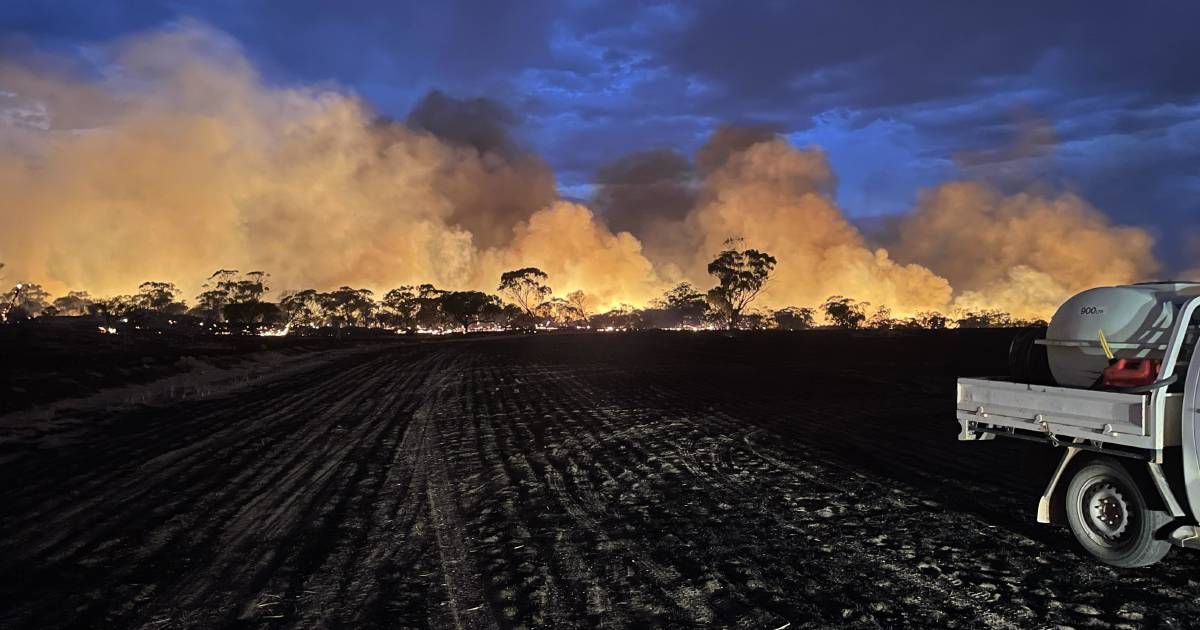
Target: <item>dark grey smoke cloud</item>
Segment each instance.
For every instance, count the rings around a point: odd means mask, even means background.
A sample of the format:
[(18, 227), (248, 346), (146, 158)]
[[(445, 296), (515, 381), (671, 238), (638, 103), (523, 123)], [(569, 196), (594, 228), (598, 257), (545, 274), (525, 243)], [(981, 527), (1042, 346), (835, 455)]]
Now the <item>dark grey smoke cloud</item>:
[(507, 158), (517, 151), (509, 129), (519, 121), (519, 117), (501, 103), (485, 98), (456, 99), (438, 90), (433, 90), (420, 100), (409, 114), (406, 122), (412, 128), (426, 130), (443, 140), (458, 144), (472, 147), (481, 153), (495, 153)]
[(407, 118), (406, 127), (428, 132), (446, 143), (477, 155), (470, 163), (479, 165), (482, 172), (471, 174), (472, 179), (484, 178), (490, 181), (488, 186), (463, 185), (461, 169), (439, 171), (433, 175), (439, 182), (439, 187), (453, 204), (451, 221), (472, 233), (476, 244), (485, 247), (497, 247), (509, 241), (516, 226), (529, 218), (533, 211), (548, 205), (557, 198), (554, 174), (541, 157), (518, 147), (510, 131), (520, 118), (502, 103), (486, 98), (459, 99), (434, 90), (421, 99)]
[(689, 159), (673, 150), (661, 149), (631, 154), (602, 167), (596, 175), (596, 191), (592, 203), (613, 230), (644, 234), (654, 229), (657, 224), (682, 220), (695, 202), (696, 191), (695, 172)]
[(775, 127), (767, 125), (741, 125), (723, 124), (717, 128), (696, 153), (696, 165), (702, 173), (710, 173), (723, 166), (732, 155), (745, 150), (756, 144), (773, 140), (779, 137), (779, 130)]

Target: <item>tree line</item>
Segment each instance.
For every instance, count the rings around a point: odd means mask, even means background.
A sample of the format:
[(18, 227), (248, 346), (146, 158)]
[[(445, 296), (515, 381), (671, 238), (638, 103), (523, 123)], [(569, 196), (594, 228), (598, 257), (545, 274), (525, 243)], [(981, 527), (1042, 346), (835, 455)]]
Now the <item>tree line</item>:
[(768, 253), (743, 247), (740, 239), (731, 239), (707, 267), (717, 284), (704, 293), (689, 282), (680, 282), (643, 308), (625, 304), (598, 313), (594, 297), (578, 289), (556, 298), (548, 274), (534, 266), (503, 272), (495, 292), (442, 290), (430, 284), (404, 285), (377, 296), (370, 289), (345, 286), (327, 292), (310, 289), (284, 292), (275, 303), (267, 300), (270, 277), (267, 272), (220, 269), (209, 276), (190, 307), (173, 282), (144, 281), (133, 294), (98, 299), (83, 291), (72, 291), (54, 299), (37, 283), (17, 283), (0, 306), (0, 321), (9, 322), (44, 316), (89, 316), (111, 318), (201, 322), (235, 333), (255, 334), (270, 330), (326, 329), (377, 328), (400, 331), (466, 331), (482, 325), (492, 329), (533, 329), (537, 327), (565, 327), (626, 330), (687, 328), (766, 329), (800, 330), (818, 327), (818, 314), (828, 326), (851, 329), (929, 329), (1022, 326), (1044, 323), (1020, 320), (1000, 311), (974, 311), (949, 314), (930, 312), (896, 319), (889, 309), (836, 294), (817, 307), (753, 308), (754, 302), (770, 279), (778, 261)]

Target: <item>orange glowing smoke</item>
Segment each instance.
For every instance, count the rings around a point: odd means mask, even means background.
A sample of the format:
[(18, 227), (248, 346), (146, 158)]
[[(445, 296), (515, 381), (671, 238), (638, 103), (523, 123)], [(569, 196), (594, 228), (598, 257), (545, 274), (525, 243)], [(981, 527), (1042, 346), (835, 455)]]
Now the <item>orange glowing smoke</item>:
[[(1044, 315), (1068, 294), (1090, 285), (1135, 281), (1156, 270), (1151, 238), (1144, 230), (1114, 225), (1075, 195), (1000, 194), (979, 184), (955, 182), (927, 192), (884, 247), (871, 247), (834, 202), (835, 177), (820, 150), (800, 150), (764, 130), (723, 129), (700, 151), (694, 168), (683, 158), (663, 151), (630, 168), (602, 174), (597, 211), (555, 198), (553, 175), (540, 158), (515, 148), (498, 128), (462, 129), (459, 121), (486, 118), (487, 101), (463, 102), (436, 95), (406, 123), (382, 122), (357, 96), (332, 86), (266, 86), (234, 41), (195, 23), (117, 41), (101, 51), (112, 59), (101, 76), (76, 74), (63, 62), (0, 62), (0, 189), (6, 192), (0, 219), (0, 255), (11, 277), (39, 281), (56, 294), (82, 287), (97, 295), (128, 292), (150, 277), (175, 281), (190, 296), (214, 268), (266, 269), (273, 274), (276, 289), (354, 285), (380, 290), (425, 281), (445, 288), (492, 290), (505, 269), (535, 265), (548, 272), (557, 295), (583, 288), (601, 305), (644, 304), (681, 279), (709, 287), (704, 265), (730, 235), (775, 255), (780, 262), (761, 305), (814, 305), (835, 293), (890, 306), (897, 315), (959, 306), (1001, 308), (1023, 316)], [(667, 174), (637, 180), (647, 167)]]

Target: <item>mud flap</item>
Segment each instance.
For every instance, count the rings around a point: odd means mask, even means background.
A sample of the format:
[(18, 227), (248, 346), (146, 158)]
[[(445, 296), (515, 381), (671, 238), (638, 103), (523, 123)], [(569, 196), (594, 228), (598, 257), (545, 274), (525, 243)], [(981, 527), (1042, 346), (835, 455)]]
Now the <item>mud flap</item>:
[(1179, 518), (1186, 515), (1181, 505), (1174, 495), (1160, 465), (1154, 462), (1147, 462), (1147, 469), (1154, 486), (1168, 513), (1175, 518)]
[(1052, 476), (1045, 490), (1039, 500), (1037, 512), (1037, 522), (1047, 524), (1053, 523), (1053, 500), (1058, 485), (1064, 473), (1073, 459), (1082, 449), (1074, 447), (1068, 447), (1058, 466)]

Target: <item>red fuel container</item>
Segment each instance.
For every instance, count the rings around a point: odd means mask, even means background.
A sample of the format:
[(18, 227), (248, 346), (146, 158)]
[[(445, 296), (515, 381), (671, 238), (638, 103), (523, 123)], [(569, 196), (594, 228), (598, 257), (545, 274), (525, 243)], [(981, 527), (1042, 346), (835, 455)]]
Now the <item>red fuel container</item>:
[(1161, 361), (1146, 359), (1116, 359), (1116, 360), (1104, 370), (1102, 383), (1106, 386), (1122, 388), (1134, 387), (1152, 384), (1157, 380), (1161, 369)]

